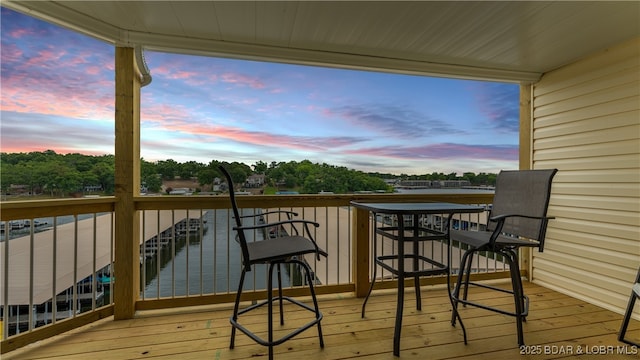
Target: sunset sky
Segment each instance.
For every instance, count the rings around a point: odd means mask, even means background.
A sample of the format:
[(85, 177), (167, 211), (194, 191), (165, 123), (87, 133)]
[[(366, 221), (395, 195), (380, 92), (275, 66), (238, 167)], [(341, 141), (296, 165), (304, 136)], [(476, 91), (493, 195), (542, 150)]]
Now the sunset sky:
[[(141, 156), (148, 161), (172, 159), (179, 162), (239, 161), (251, 165), (258, 161), (271, 162), (308, 160), (360, 170), (411, 174), (465, 172), (493, 172), (518, 168), (518, 85), (510, 84), (400, 75), (150, 52), (145, 53), (153, 81), (142, 89), (141, 138)], [(59, 153), (75, 152), (93, 155), (114, 154), (114, 46), (6, 9), (1, 9), (1, 103), (0, 152), (23, 152), (53, 150)]]

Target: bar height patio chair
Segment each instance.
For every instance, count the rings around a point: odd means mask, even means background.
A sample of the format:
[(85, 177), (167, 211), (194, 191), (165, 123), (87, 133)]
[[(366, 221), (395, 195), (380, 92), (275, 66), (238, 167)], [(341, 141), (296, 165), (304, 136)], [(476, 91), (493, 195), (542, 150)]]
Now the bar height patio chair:
[(640, 269), (639, 267), (635, 282), (633, 285), (627, 308), (621, 326), (618, 338), (619, 341), (635, 346), (640, 347), (640, 342), (636, 342), (626, 339), (626, 333), (634, 308), (636, 300), (640, 298)]
[[(313, 284), (312, 270), (303, 257), (306, 254), (314, 254), (317, 260), (328, 255), (325, 251), (319, 248), (314, 239), (310, 230), (310, 226), (318, 227), (319, 223), (300, 219), (293, 219), (292, 216), (297, 216), (296, 212), (286, 211), (274, 211), (252, 215), (245, 215), (241, 216), (236, 201), (233, 182), (229, 173), (223, 166), (218, 167), (227, 180), (231, 204), (236, 225), (233, 229), (237, 232), (237, 239), (240, 243), (242, 254), (242, 269), (233, 312), (230, 321), (232, 328), (230, 343), (230, 348), (234, 349), (236, 329), (241, 331), (258, 343), (269, 348), (269, 360), (273, 359), (273, 347), (281, 344), (308, 329), (317, 325), (320, 348), (324, 347), (321, 323), (323, 316), (319, 310)], [(267, 299), (240, 310), (240, 302), (246, 273), (251, 271), (255, 264), (268, 264)], [(273, 304), (277, 301), (279, 305), (280, 325), (284, 325), (283, 299), (313, 313), (315, 318), (278, 339), (274, 339), (273, 312)], [(281, 264), (296, 264), (303, 270), (312, 299), (313, 307), (282, 294)], [(241, 324), (239, 320), (239, 316), (265, 305), (268, 307), (267, 318), (268, 323), (267, 340), (262, 338)], [(248, 242), (245, 231), (261, 230), (276, 227), (280, 228), (284, 225), (292, 225), (293, 233), (274, 237), (267, 236), (264, 240)], [(242, 219), (259, 217), (271, 213), (283, 213), (287, 219), (282, 221), (267, 223), (253, 220), (251, 225), (243, 225)], [(277, 269), (278, 296), (273, 295), (273, 269)], [(299, 234), (295, 224), (302, 225), (305, 236)]]
[[(539, 252), (543, 251), (548, 221), (554, 218), (546, 216), (550, 197), (552, 180), (558, 169), (544, 170), (502, 171), (498, 174), (494, 199), (490, 213), (486, 231), (450, 230), (451, 241), (467, 247), (462, 257), (457, 282), (453, 291), (453, 311), (451, 322), (455, 327), (456, 318), (459, 314), (458, 304), (469, 305), (516, 317), (518, 344), (524, 346), (523, 323), (528, 315), (529, 299), (524, 293), (519, 265), (518, 251), (522, 247), (538, 248)], [(473, 257), (481, 252), (486, 256), (503, 257), (509, 266), (512, 290), (508, 290), (470, 281), (472, 269)], [(512, 294), (514, 297), (515, 311), (509, 311), (468, 300), (469, 284)]]

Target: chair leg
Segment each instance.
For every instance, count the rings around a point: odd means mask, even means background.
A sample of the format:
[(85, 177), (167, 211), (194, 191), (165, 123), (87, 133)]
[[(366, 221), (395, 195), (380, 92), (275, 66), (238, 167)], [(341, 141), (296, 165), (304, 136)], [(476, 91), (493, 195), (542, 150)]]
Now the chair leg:
[[(268, 310), (268, 352), (269, 360), (273, 360), (273, 268), (275, 264), (271, 263), (269, 266), (268, 282), (267, 287), (268, 304), (267, 302)], [(279, 267), (279, 263), (277, 266)]]
[(281, 268), (281, 264), (279, 263), (277, 264), (278, 280), (278, 290), (279, 300), (280, 320), (280, 325), (284, 325), (283, 304), (282, 282)]
[[(462, 320), (457, 310), (457, 297), (455, 300), (450, 287), (451, 283), (450, 279), (451, 275), (450, 270), (447, 275), (447, 292), (452, 308), (452, 318), (451, 323), (454, 327), (457, 319), (463, 332), (464, 345), (467, 345), (467, 336), (466, 329)], [(458, 279), (460, 279), (461, 274), (459, 274)], [(455, 287), (454, 290), (455, 292)]]
[(520, 277), (520, 273), (517, 253), (513, 250), (506, 250), (501, 252), (506, 258), (509, 264), (511, 277), (515, 308), (515, 313), (517, 329), (518, 343), (519, 347), (524, 345), (523, 327), (523, 315), (524, 311), (523, 294), (522, 282)]
[[(246, 271), (244, 266), (241, 273), (240, 280), (238, 290), (236, 296), (233, 313), (232, 318), (233, 321), (237, 321), (238, 317), (239, 306), (241, 295), (243, 289), (243, 285)], [(236, 333), (236, 327), (232, 324), (231, 336), (230, 341), (230, 349), (234, 348), (235, 337)]]
[(460, 268), (458, 276), (452, 297), (452, 303), (453, 307), (451, 321), (452, 326), (455, 326), (456, 322), (456, 318), (460, 318), (457, 310), (459, 299), (460, 290), (467, 266), (466, 265), (473, 250), (467, 250), (463, 255), (461, 259)]
[(635, 303), (638, 296), (634, 291), (632, 291), (625, 314), (623, 320), (618, 337), (618, 340), (627, 344), (640, 347), (640, 343), (636, 343), (625, 339), (627, 328), (632, 315)]
[[(469, 258), (466, 265), (466, 273), (464, 283), (464, 289), (463, 300), (467, 300), (468, 296), (468, 291), (470, 279), (471, 270), (475, 251), (471, 250), (469, 254)], [(463, 304), (464, 307), (467, 304)]]
[[(305, 263), (301, 261), (300, 263), (303, 268), (308, 282), (311, 295), (314, 306), (315, 313), (316, 319), (320, 319), (321, 317), (313, 283), (315, 283), (311, 277), (311, 270), (309, 266)], [(319, 343), (321, 348), (324, 348), (324, 344), (322, 330), (320, 321), (317, 324), (318, 329)]]
[(526, 318), (528, 314), (528, 306), (525, 302), (525, 297), (524, 290), (521, 275), (520, 277), (519, 259), (518, 254), (518, 250), (513, 250), (512, 252), (514, 257), (514, 261), (517, 268), (517, 272), (516, 277), (518, 289), (520, 289), (520, 302), (522, 318), (522, 322), (526, 322)]
[(365, 318), (365, 308), (368, 300), (373, 290), (377, 275), (377, 263), (376, 265), (374, 260), (373, 269), (373, 274), (368, 292), (363, 302), (361, 313), (361, 318)]

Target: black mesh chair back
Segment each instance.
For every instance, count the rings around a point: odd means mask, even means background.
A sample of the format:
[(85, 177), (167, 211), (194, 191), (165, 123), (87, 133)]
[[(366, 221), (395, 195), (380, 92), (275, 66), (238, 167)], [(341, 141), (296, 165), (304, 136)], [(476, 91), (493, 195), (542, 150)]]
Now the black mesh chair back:
[[(495, 194), (489, 219), (506, 216), (503, 224), (497, 221), (489, 221), (487, 225), (487, 231), (494, 231), (501, 225), (501, 233), (537, 241), (539, 250), (542, 251), (546, 232), (546, 218), (552, 181), (553, 177), (557, 171), (556, 169), (544, 170), (501, 171), (497, 177)], [(517, 214), (521, 216), (508, 216)]]
[[(502, 171), (497, 176), (494, 198), (490, 213), (486, 231), (450, 230), (450, 238), (453, 243), (458, 243), (461, 249), (466, 249), (461, 259), (459, 276), (452, 294), (453, 308), (451, 323), (455, 326), (457, 318), (460, 322), (466, 343), (466, 332), (459, 315), (458, 304), (469, 305), (516, 317), (518, 344), (524, 346), (523, 324), (528, 314), (529, 298), (524, 295), (519, 265), (519, 248), (524, 247), (536, 248), (543, 252), (548, 221), (553, 218), (546, 216), (551, 194), (552, 181), (558, 169), (538, 170)], [(481, 283), (471, 281), (473, 257), (479, 254), (497, 262), (501, 258), (509, 267), (512, 289), (508, 290)], [(509, 311), (474, 301), (468, 299), (470, 285), (512, 294), (514, 298), (515, 311)]]
[[(321, 255), (326, 257), (327, 253), (318, 247), (309, 226), (320, 226), (316, 222), (300, 219), (293, 219), (297, 214), (293, 212), (279, 210), (247, 215), (241, 215), (236, 198), (232, 179), (228, 171), (221, 165), (220, 170), (227, 180), (231, 205), (235, 224), (233, 228), (237, 233), (237, 237), (242, 253), (242, 269), (233, 312), (230, 321), (232, 328), (230, 344), (230, 348), (234, 349), (236, 329), (242, 332), (258, 343), (269, 348), (269, 360), (273, 359), (274, 346), (281, 344), (308, 329), (317, 325), (320, 348), (324, 347), (321, 325), (323, 315), (319, 310), (314, 288), (315, 279), (312, 271), (304, 256), (308, 254), (314, 254), (316, 259), (320, 260)], [(267, 293), (267, 299), (240, 310), (240, 304), (246, 272), (250, 272), (255, 264), (268, 264)], [(277, 339), (274, 339), (273, 310), (274, 301), (279, 303), (280, 325), (284, 325), (284, 314), (283, 301), (287, 301), (313, 313), (313, 319), (299, 326)], [(281, 264), (292, 264), (298, 266), (302, 271), (312, 299), (313, 307), (295, 299), (283, 295), (282, 282)], [(263, 338), (240, 323), (240, 316), (265, 305), (268, 307), (267, 314), (267, 339)], [(267, 229), (275, 227), (279, 228), (285, 225), (289, 226), (293, 234), (287, 234), (273, 238), (267, 235)], [(284, 214), (287, 219), (269, 223), (254, 219), (263, 219), (266, 215), (274, 213)], [(245, 231), (263, 231), (264, 239), (256, 241), (248, 242)], [(273, 271), (277, 270), (277, 277), (278, 295), (274, 297), (273, 290)], [(296, 225), (301, 225), (304, 230), (304, 236), (297, 230)], [(243, 219), (250, 220), (247, 225), (243, 224)]]
[(235, 196), (234, 186), (232, 181), (231, 176), (228, 172), (224, 167), (220, 167), (221, 171), (225, 177), (229, 188), (229, 195), (232, 208), (234, 221), (236, 225), (235, 229), (241, 229), (240, 231), (236, 230), (237, 232), (237, 239), (241, 247), (243, 267), (244, 267), (246, 271), (251, 271), (251, 266), (250, 257), (247, 244), (247, 240), (244, 232), (242, 229), (243, 226), (242, 219), (236, 200), (236, 194)]

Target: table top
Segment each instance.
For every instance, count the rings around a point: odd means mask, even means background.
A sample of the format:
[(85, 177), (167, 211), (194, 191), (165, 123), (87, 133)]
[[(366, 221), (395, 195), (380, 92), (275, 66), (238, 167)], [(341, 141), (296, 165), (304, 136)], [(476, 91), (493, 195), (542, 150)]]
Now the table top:
[(440, 214), (445, 213), (449, 214), (454, 213), (477, 213), (485, 211), (485, 207), (481, 206), (468, 205), (464, 204), (437, 202), (433, 202), (411, 203), (407, 202), (391, 203), (367, 203), (351, 201), (352, 206), (377, 213), (405, 215), (414, 214)]

